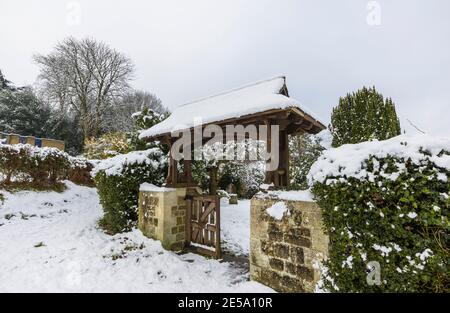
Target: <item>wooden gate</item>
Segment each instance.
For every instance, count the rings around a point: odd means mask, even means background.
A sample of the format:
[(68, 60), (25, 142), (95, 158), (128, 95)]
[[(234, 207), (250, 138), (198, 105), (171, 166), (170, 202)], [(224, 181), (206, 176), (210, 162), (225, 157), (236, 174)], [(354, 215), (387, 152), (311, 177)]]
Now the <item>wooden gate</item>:
[(209, 196), (201, 195), (199, 196), (194, 196), (190, 199), (187, 200), (186, 236), (188, 243), (193, 251), (198, 253), (207, 255), (219, 259), (221, 258), (220, 231), (220, 198), (217, 196)]

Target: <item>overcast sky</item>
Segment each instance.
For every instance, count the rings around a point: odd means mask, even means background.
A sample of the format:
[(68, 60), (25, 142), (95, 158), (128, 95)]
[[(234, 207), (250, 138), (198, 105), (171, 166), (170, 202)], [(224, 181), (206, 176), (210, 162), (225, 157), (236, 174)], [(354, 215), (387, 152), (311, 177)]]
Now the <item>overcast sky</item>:
[(88, 36), (101, 40), (130, 57), (136, 65), (134, 87), (155, 93), (169, 109), (187, 101), (281, 74), (286, 75), (290, 94), (328, 123), (332, 106), (336, 105), (340, 96), (366, 85), (374, 85), (386, 96), (393, 97), (404, 128), (410, 133), (415, 133), (407, 123), (408, 118), (427, 133), (450, 136), (450, 0), (380, 0), (367, 8), (370, 1), (362, 0), (275, 0), (268, 1), (258, 0), (125, 0), (115, 1), (107, 0), (73, 1), (51, 0), (0, 0), (0, 68), (6, 77), (17, 85), (31, 84), (35, 82), (39, 69), (32, 61), (33, 53), (48, 53), (57, 42), (70, 35), (80, 38)]

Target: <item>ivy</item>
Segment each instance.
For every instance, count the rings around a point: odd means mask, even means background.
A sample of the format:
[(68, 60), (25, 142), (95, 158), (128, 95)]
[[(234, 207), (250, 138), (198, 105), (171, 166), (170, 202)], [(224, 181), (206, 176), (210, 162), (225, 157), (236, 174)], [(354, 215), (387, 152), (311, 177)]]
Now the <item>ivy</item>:
[[(330, 238), (330, 250), (329, 258), (325, 263), (327, 270), (327, 276), (324, 280), (325, 287), (330, 291), (339, 292), (450, 292), (449, 243), (450, 174), (447, 169), (441, 168), (426, 157), (418, 163), (392, 156), (377, 159), (371, 155), (362, 166), (367, 172), (367, 176), (363, 178), (341, 176), (329, 177), (324, 181), (314, 183), (312, 191), (323, 212), (324, 227)], [(372, 261), (376, 261), (381, 265), (380, 285), (369, 285), (366, 279), (369, 272), (368, 263)], [(394, 179), (385, 174), (396, 173), (400, 174)]]

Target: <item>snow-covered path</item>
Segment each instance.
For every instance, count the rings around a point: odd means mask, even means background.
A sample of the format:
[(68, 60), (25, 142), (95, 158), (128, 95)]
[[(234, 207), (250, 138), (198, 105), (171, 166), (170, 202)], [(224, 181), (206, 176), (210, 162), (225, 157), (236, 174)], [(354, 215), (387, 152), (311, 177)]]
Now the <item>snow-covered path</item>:
[(221, 202), (221, 227), (222, 233), (223, 249), (227, 250), (236, 255), (243, 255), (247, 256), (249, 254), (250, 242), (250, 200), (239, 200), (237, 205), (228, 205), (228, 199), (222, 197)]
[[(79, 292), (256, 292), (267, 292), (272, 290), (262, 285), (248, 280), (228, 263), (222, 263), (192, 254), (179, 255), (164, 250), (158, 242), (144, 237), (138, 230), (114, 236), (108, 236), (98, 229), (96, 223), (101, 214), (96, 189), (78, 186), (66, 181), (69, 189), (63, 193), (49, 192), (20, 192), (13, 194), (1, 191), (6, 199), (0, 206), (0, 292)], [(233, 222), (231, 230), (224, 229), (224, 237), (240, 240), (246, 232)], [(246, 241), (230, 244), (235, 247), (234, 251), (248, 251), (248, 235)], [(231, 215), (227, 214), (224, 223), (234, 219), (243, 211)], [(239, 208), (230, 206), (229, 214)]]

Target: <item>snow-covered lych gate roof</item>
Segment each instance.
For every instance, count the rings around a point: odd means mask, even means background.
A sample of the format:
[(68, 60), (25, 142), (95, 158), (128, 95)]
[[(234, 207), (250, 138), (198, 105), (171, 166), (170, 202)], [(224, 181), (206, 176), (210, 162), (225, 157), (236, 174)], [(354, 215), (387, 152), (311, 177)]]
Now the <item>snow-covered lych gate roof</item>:
[[(289, 152), (288, 135), (299, 132), (305, 132), (315, 134), (326, 128), (325, 126), (300, 104), (297, 100), (290, 98), (284, 75), (245, 86), (178, 106), (168, 118), (160, 123), (142, 132), (139, 138), (149, 140), (159, 140), (170, 145), (177, 139), (171, 137), (172, 133), (191, 129), (200, 123), (203, 128), (209, 124), (216, 124), (223, 128), (227, 125), (279, 125), (279, 157), (278, 170), (266, 172), (266, 183), (272, 183), (276, 186), (287, 186), (289, 182)], [(178, 167), (176, 162), (170, 154), (169, 163), (169, 172), (166, 182), (166, 186), (176, 186), (189, 185), (193, 183), (191, 173), (191, 160), (184, 160), (183, 176), (178, 175)], [(266, 137), (270, 140), (269, 129)]]
[(166, 136), (170, 136), (171, 132), (193, 128), (196, 119), (201, 119), (203, 126), (214, 123), (219, 125), (234, 124), (244, 124), (255, 123), (255, 117), (266, 118), (272, 118), (276, 121), (280, 119), (279, 113), (284, 111), (287, 120), (292, 122), (288, 133), (303, 131), (316, 134), (326, 127), (325, 126), (296, 100), (289, 97), (285, 76), (279, 76), (267, 80), (261, 81), (215, 95), (207, 97), (178, 106), (167, 119), (149, 129), (143, 131), (140, 135), (140, 139), (160, 139)]

